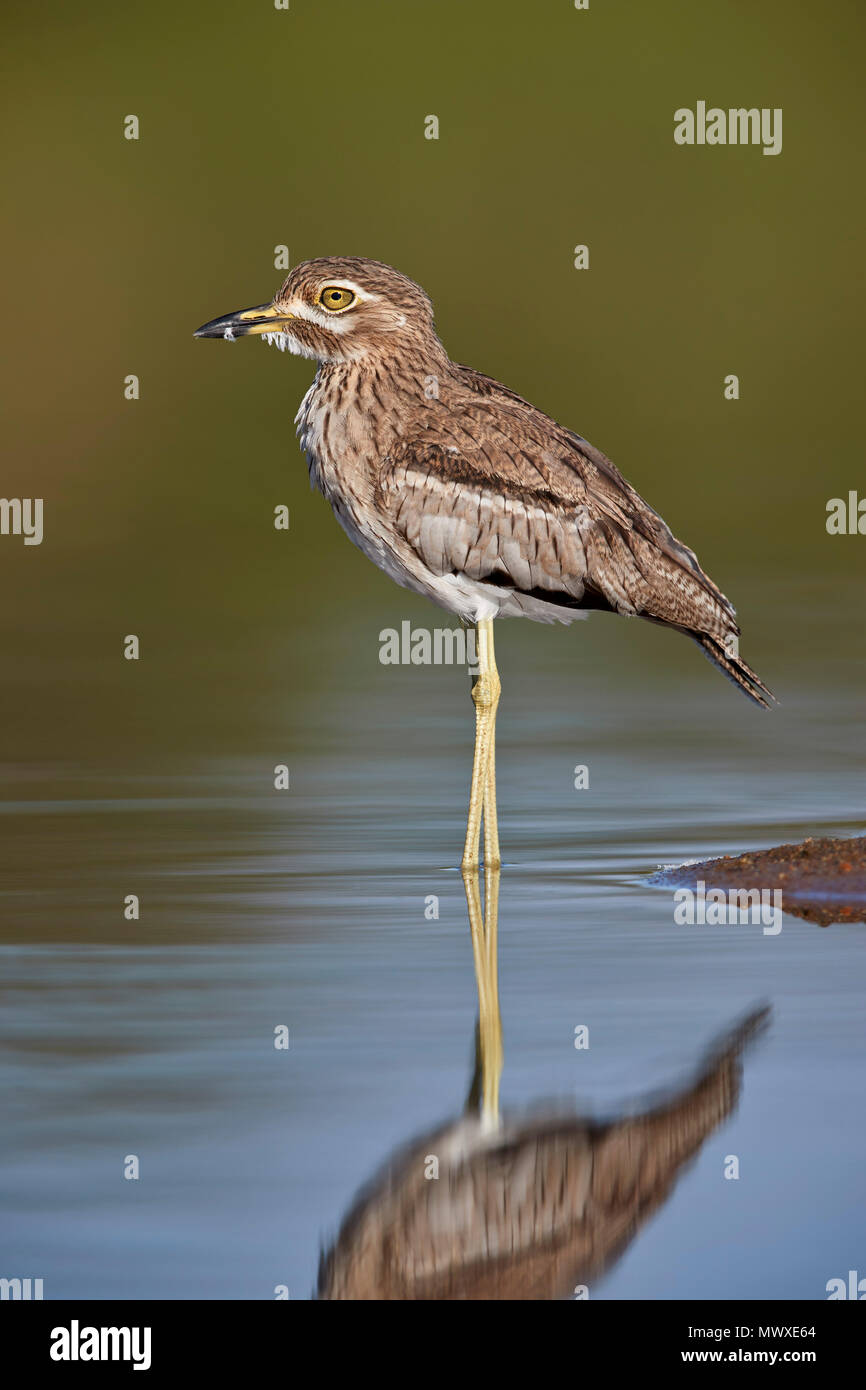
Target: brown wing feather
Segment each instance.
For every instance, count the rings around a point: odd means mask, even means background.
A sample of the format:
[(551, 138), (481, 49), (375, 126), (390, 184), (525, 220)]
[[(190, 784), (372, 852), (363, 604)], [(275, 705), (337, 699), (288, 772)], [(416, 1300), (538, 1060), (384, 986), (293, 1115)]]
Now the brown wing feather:
[(603, 607), (677, 628), (694, 638), (713, 662), (756, 702), (765, 705), (773, 697), (735, 652), (739, 630), (732, 605), (702, 569), (693, 551), (678, 541), (669, 528), (601, 452), (492, 379), (461, 366), (445, 400), (430, 403), (422, 431), (403, 439), (383, 462), (379, 477), (380, 500), (389, 508), (394, 524), (433, 574), (457, 573), (573, 608)]
[(735, 616), (734, 608), (701, 567), (694, 552), (677, 539), (662, 518), (629, 483), (610, 459), (581, 436), (563, 427), (518, 395), (494, 380), (468, 368), (460, 368), (473, 392), (499, 405), (506, 402), (521, 412), (526, 423), (537, 428), (540, 424), (548, 437), (555, 437), (562, 447), (557, 451), (556, 472), (571, 472), (579, 479), (598, 512), (626, 532), (632, 532), (648, 543), (653, 554), (661, 555), (696, 579), (701, 589), (720, 606), (731, 619)]

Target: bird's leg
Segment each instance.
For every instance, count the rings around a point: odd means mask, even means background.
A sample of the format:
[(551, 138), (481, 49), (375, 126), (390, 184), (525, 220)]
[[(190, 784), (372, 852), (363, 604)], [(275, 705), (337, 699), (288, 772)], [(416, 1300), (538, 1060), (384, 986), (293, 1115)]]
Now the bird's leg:
[(495, 740), (495, 722), (496, 708), (494, 705), (489, 738), (488, 768), (484, 791), (483, 810), (484, 836), (484, 864), (485, 872), (488, 868), (498, 870), (501, 865), (496, 797)]
[(473, 682), (472, 695), (476, 711), (476, 729), (471, 790), (462, 868), (477, 871), (482, 813), (485, 819), (485, 856), (489, 851), (491, 864), (499, 864), (499, 853), (495, 801), (495, 773), (491, 781), (491, 765), (496, 713), (501, 687), (495, 661), (493, 643), (493, 620), (480, 619), (476, 626), (478, 672)]
[[(487, 773), (484, 787), (483, 808), (484, 836), (484, 870), (499, 869), (501, 862), (498, 832), (498, 822), (496, 796), (496, 774), (495, 761), (496, 739), (496, 717), (501, 687), (499, 675), (495, 660), (493, 625), (492, 619), (489, 625), (489, 642), (488, 655), (494, 693), (490, 716), (489, 743)], [(498, 880), (496, 890), (498, 894)]]
[(479, 1005), (476, 1045), (475, 1073), (467, 1104), (472, 1107), (480, 1101), (481, 1126), (489, 1132), (499, 1127), (499, 1091), (503, 1060), (501, 1021), (498, 992), (497, 948), (498, 897), (500, 871), (498, 867), (485, 870), (485, 901), (482, 915), (478, 872), (472, 869), (463, 873), (468, 908)]
[(502, 1029), (498, 990), (498, 907), (500, 872), (499, 864), (488, 867), (485, 861), (484, 948), (484, 964), (487, 993), (486, 1019), (479, 1018), (482, 1056), (482, 1124), (487, 1128), (496, 1129), (499, 1125), (499, 1091), (503, 1060)]

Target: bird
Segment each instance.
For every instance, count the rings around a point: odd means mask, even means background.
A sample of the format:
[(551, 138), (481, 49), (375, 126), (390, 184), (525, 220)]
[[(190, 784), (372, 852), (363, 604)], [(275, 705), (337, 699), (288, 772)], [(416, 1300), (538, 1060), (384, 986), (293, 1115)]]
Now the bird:
[[(329, 1248), (321, 1253), (316, 1295), (320, 1301), (472, 1301), (549, 1300), (589, 1296), (589, 1288), (619, 1260), (646, 1222), (664, 1206), (678, 1181), (712, 1135), (736, 1113), (741, 1092), (744, 1054), (769, 1026), (769, 1009), (761, 1006), (736, 1022), (711, 1044), (689, 1076), (677, 1086), (647, 1095), (607, 1117), (596, 1117), (571, 1106), (535, 1106), (509, 1113), (497, 1132), (486, 1130), (469, 1102), (461, 1116), (408, 1142), (392, 1155), (356, 1198)], [(430, 1181), (432, 1157), (437, 1159), (436, 1181)]]
[(739, 653), (739, 630), (733, 606), (687, 548), (601, 451), (497, 380), (451, 359), (436, 331), (432, 301), (420, 284), (383, 262), (361, 257), (321, 257), (295, 265), (272, 301), (211, 320), (195, 331), (197, 339), (260, 336), (273, 347), (316, 361), (317, 371), (295, 419), (312, 484), (324, 495), (349, 538), (396, 583), (428, 598), (474, 630), (477, 665), (471, 690), (475, 709), (475, 743), (462, 870), (478, 873), (482, 822), (484, 865), (501, 864), (496, 808), (495, 726), (501, 688), (494, 647), (493, 622), (503, 616), (566, 624), (596, 609), (640, 618), (684, 633), (756, 705), (769, 709), (776, 699)]

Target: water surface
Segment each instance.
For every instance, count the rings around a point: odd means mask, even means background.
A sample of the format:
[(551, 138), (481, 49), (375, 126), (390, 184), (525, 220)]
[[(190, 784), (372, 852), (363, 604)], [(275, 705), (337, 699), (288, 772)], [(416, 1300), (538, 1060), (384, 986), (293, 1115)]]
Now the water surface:
[[(376, 634), (391, 618), (357, 606), (350, 623), (309, 627), (284, 655), (278, 636), (261, 631), (211, 657), (223, 677), (181, 661), (132, 673), (122, 661), (86, 667), (72, 719), (81, 748), (44, 760), (44, 660), (18, 668), (18, 684), (32, 702), (7, 761), (3, 822), (3, 1273), (44, 1278), (46, 1297), (269, 1298), (280, 1283), (297, 1299), (311, 1296), (319, 1257), (356, 1193), (393, 1151), (460, 1114), (471, 1076), (476, 995), (459, 853), (473, 729), (466, 673), (452, 669), (381, 667)], [(593, 1117), (621, 1112), (689, 1076), (712, 1039), (753, 1006), (769, 1003), (772, 1023), (746, 1055), (740, 1103), (590, 1295), (602, 1298), (822, 1298), (827, 1280), (863, 1263), (864, 927), (852, 923), (823, 929), (788, 915), (778, 938), (753, 926), (677, 927), (671, 895), (646, 883), (656, 866), (813, 835), (862, 832), (862, 667), (852, 658), (846, 609), (832, 608), (802, 592), (789, 596), (781, 624), (759, 620), (747, 653), (784, 700), (775, 715), (755, 711), (684, 643), (633, 625), (596, 620), (566, 631), (503, 623), (497, 642), (504, 689), (499, 728), (499, 796), (504, 864), (500, 895), (500, 984), (505, 1047), (502, 1105), (517, 1112), (550, 1099)], [(820, 632), (826, 655), (821, 671), (795, 661), (785, 629)], [(273, 790), (273, 766), (290, 765), (290, 790)], [(140, 895), (140, 920), (123, 918), (128, 893)], [(123, 1179), (125, 1156), (139, 1156), (140, 1180)], [(575, 765), (589, 766), (590, 788), (574, 790)], [(575, 1050), (574, 1028), (589, 1026), (590, 1048)], [(290, 1028), (289, 1051), (273, 1047), (278, 1026)], [(739, 1158), (739, 1180), (723, 1178), (729, 1155)], [(430, 894), (438, 897), (438, 919), (424, 916)]]

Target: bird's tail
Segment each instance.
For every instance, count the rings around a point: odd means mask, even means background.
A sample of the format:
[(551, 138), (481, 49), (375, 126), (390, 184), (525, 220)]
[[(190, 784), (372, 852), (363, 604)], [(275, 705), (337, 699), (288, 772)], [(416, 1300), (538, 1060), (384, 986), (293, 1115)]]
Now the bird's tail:
[(747, 696), (761, 707), (768, 709), (778, 702), (772, 693), (742, 658), (729, 652), (721, 640), (705, 633), (690, 633), (701, 648), (709, 660), (719, 669)]

